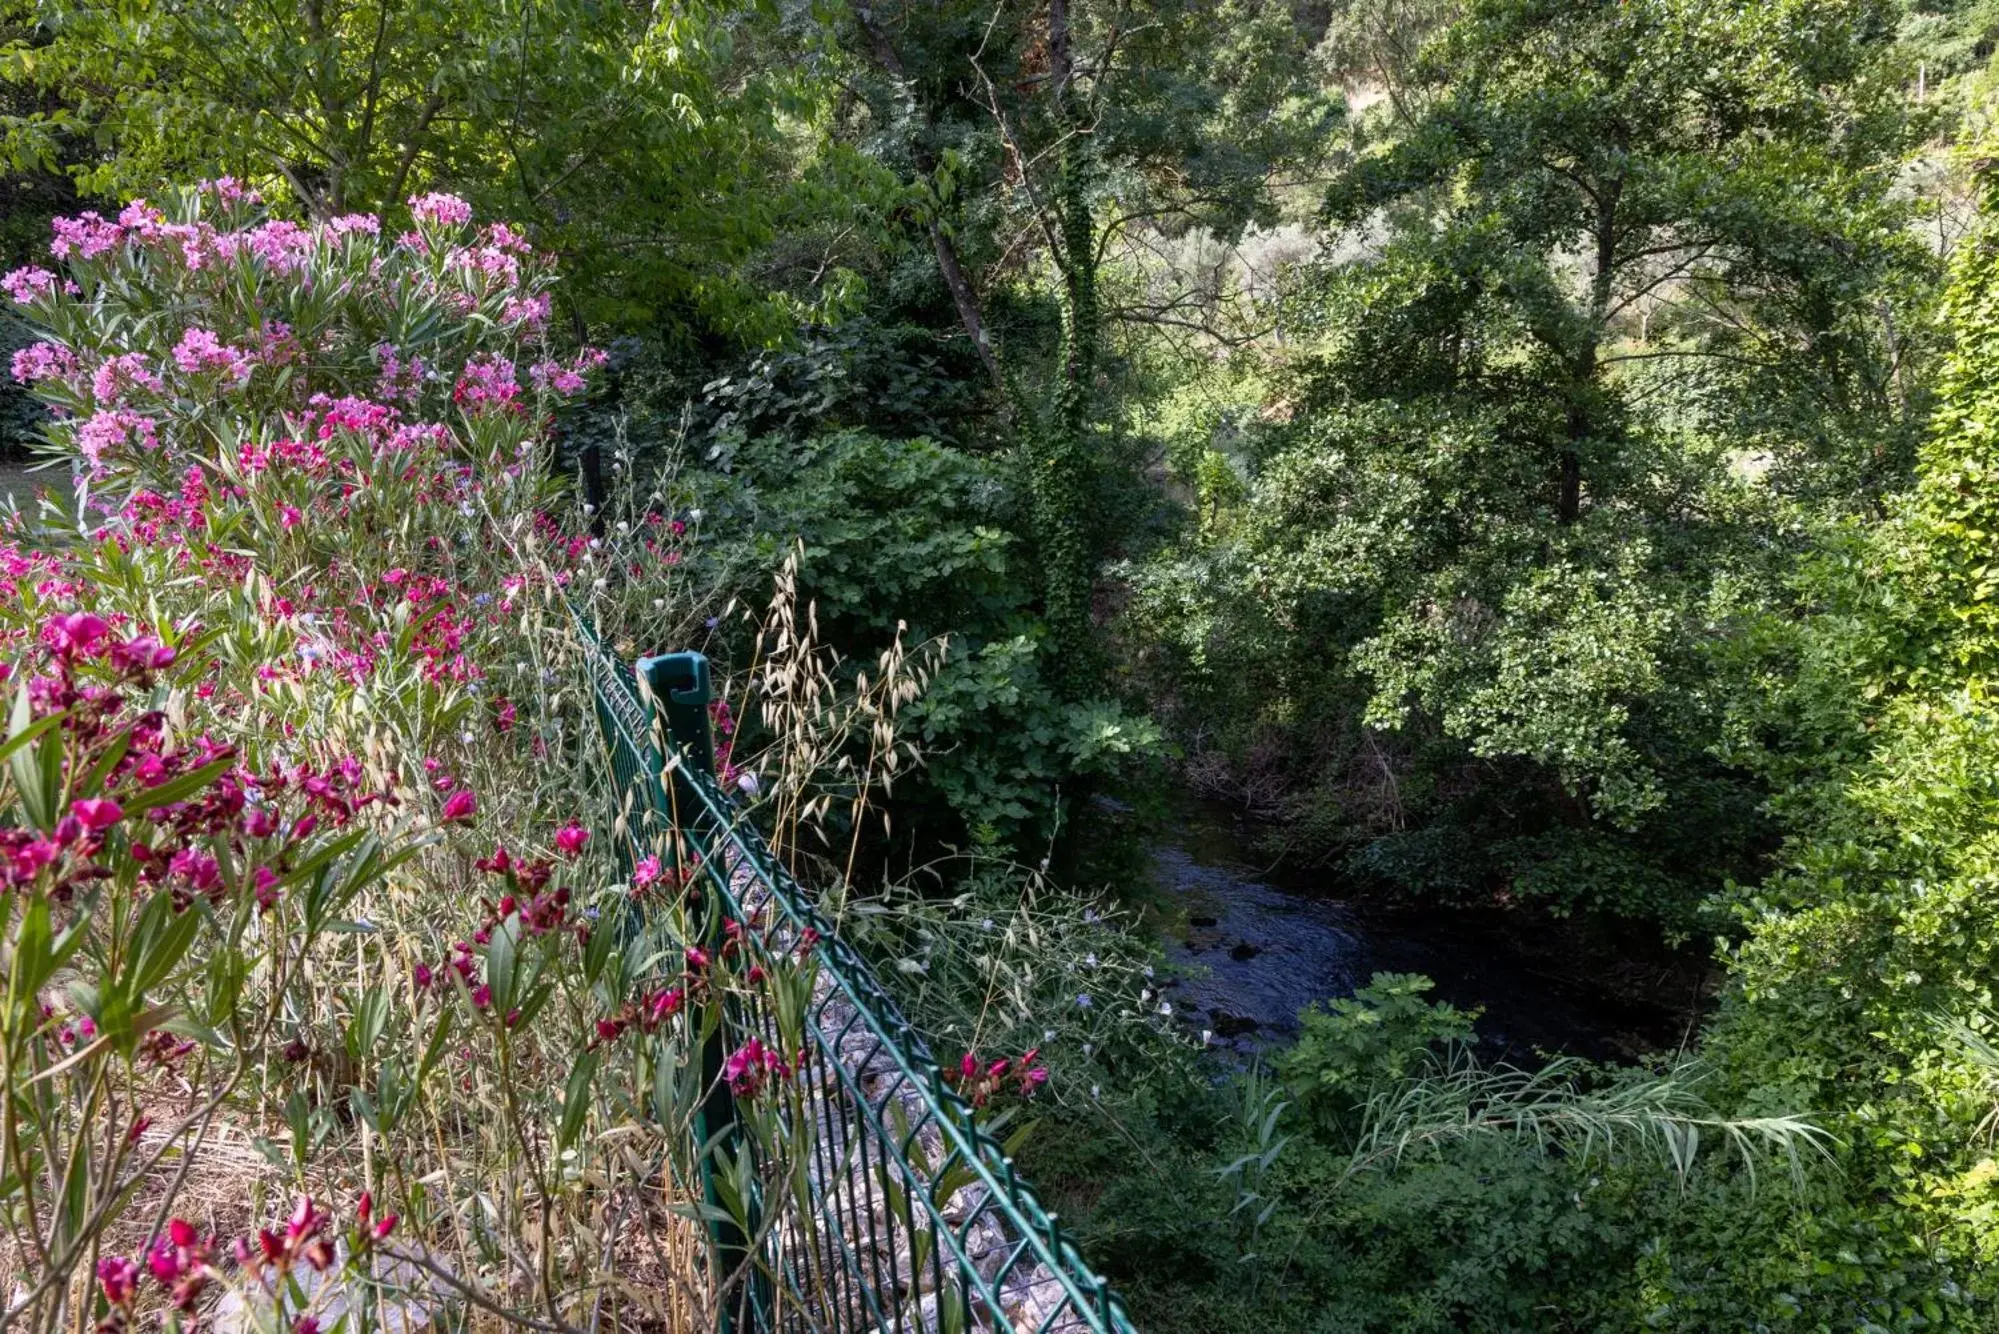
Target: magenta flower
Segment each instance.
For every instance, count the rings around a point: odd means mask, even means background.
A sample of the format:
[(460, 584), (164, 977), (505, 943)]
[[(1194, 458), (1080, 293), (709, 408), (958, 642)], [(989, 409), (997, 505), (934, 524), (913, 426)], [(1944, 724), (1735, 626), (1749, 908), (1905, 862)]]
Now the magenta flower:
[(645, 1000), (643, 1008), (643, 1024), (649, 1031), (679, 1012), (685, 1001), (685, 992), (677, 987), (658, 992)]
[(467, 362), (453, 390), (453, 402), (459, 405), (469, 414), (475, 416), (492, 411), (518, 411), (520, 390), (514, 363), (497, 355), (483, 354)]
[(105, 798), (91, 798), (75, 801), (71, 807), (71, 812), (88, 831), (97, 832), (110, 827), (123, 818), (123, 810), (116, 801)]
[(150, 369), (148, 359), (142, 354), (130, 353), (107, 358), (91, 377), (92, 393), (101, 405), (109, 406), (120, 402), (131, 388), (140, 387), (159, 394), (164, 388), (161, 378)]
[(42, 641), (59, 656), (64, 658), (97, 656), (110, 629), (108, 623), (94, 614), (79, 612), (55, 616), (45, 623), (42, 632)]
[(647, 887), (657, 882), (660, 878), (662, 869), (660, 859), (656, 856), (649, 855), (638, 862), (634, 869), (632, 880), (635, 887)]
[(475, 794), (468, 788), (461, 788), (449, 796), (443, 804), (442, 816), (446, 823), (469, 823), (477, 810), (477, 802)]
[(171, 665), (178, 655), (174, 649), (149, 636), (140, 636), (120, 643), (112, 648), (110, 658), (112, 665), (120, 671), (133, 674), (161, 670)]
[(555, 841), (560, 851), (572, 859), (579, 856), (591, 836), (590, 831), (573, 821), (556, 832)]
[(760, 1090), (764, 1071), (765, 1048), (758, 1038), (752, 1037), (729, 1056), (725, 1065), (724, 1076), (732, 1093), (740, 1097), (753, 1097)]
[(193, 1225), (180, 1218), (169, 1220), (167, 1235), (158, 1238), (147, 1258), (147, 1265), (157, 1283), (167, 1290), (172, 1304), (183, 1312), (191, 1311), (212, 1273), (210, 1248), (202, 1241)]
[(115, 1308), (129, 1307), (135, 1299), (140, 1272), (137, 1262), (128, 1257), (116, 1256), (102, 1259), (97, 1266), (97, 1275), (106, 1303)]

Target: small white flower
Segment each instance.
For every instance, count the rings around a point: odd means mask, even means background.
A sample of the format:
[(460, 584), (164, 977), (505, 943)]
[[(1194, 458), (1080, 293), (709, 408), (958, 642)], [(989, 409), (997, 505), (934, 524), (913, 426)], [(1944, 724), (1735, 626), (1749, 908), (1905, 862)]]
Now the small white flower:
[(1052, 1029), (1045, 1029), (1044, 1034), (1043, 1043), (1053, 1042), (1057, 1035), (1056, 1030)]
[(1093, 1099), (1100, 1098), (1100, 1085), (1096, 1084), (1092, 1084), (1090, 1092)]
[(1170, 1017), (1174, 1014), (1173, 1007), (1170, 1001), (1162, 1000), (1158, 1009), (1158, 1013), (1163, 1016)]
[(607, 580), (601, 577), (593, 580), (593, 588), (600, 591), (607, 588)]
[(1087, 1042), (1082, 1045), (1082, 1051), (1085, 1056), (1089, 1056), (1093, 1054), (1093, 1044)]
[(703, 518), (703, 511), (697, 508), (689, 511), (689, 521), (698, 523)]
[(749, 796), (755, 797), (760, 792), (760, 781), (755, 773), (745, 772), (738, 777), (737, 784), (740, 789)]
[(1087, 954), (1083, 962), (1085, 967), (1092, 969), (1098, 967), (1099, 960), (1093, 951)]
[(589, 549), (593, 551), (598, 550), (601, 546), (601, 540), (594, 537), (589, 540), (588, 545)]
[(1143, 976), (1149, 979), (1154, 978), (1154, 968), (1150, 965), (1145, 965), (1142, 970)]
[(625, 521), (619, 521), (616, 526), (617, 530), (621, 535), (629, 532), (629, 524)]
[(982, 920), (981, 928), (989, 931), (995, 928), (995, 922), (993, 918), (988, 917)]
[(595, 513), (596, 507), (589, 502), (585, 502), (583, 506), (583, 511), (586, 515)]
[(1204, 1047), (1212, 1044), (1213, 1038), (1213, 1031), (1204, 1029), (1201, 1033), (1201, 1042)]
[(652, 600), (652, 607), (656, 610), (663, 610), (666, 604), (664, 598), (656, 598)]

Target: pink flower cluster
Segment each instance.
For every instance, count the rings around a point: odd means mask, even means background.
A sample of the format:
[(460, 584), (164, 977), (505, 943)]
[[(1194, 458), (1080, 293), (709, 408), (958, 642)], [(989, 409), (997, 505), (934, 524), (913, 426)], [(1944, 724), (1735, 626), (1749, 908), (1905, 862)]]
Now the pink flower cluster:
[(181, 371), (188, 374), (218, 373), (238, 387), (248, 383), (253, 371), (254, 361), (248, 353), (223, 343), (213, 331), (191, 325), (185, 332), (171, 354)]
[(109, 357), (102, 362), (92, 377), (92, 393), (101, 405), (118, 405), (132, 389), (143, 389), (155, 394), (164, 393), (164, 383), (152, 369), (148, 358), (142, 353), (127, 353)]
[[(218, 1238), (203, 1238), (193, 1224), (175, 1217), (147, 1254), (144, 1269), (131, 1257), (113, 1256), (100, 1261), (97, 1272), (101, 1293), (112, 1314), (99, 1331), (118, 1330), (129, 1327), (143, 1272), (152, 1276), (177, 1310), (191, 1314), (201, 1292), (217, 1274)], [(241, 1236), (226, 1250), (235, 1263), (254, 1278), (274, 1269), (280, 1278), (302, 1264), (322, 1272), (334, 1264), (337, 1257), (325, 1234), (332, 1220), (308, 1198), (301, 1198), (281, 1233), (261, 1228), (254, 1241)], [(371, 1198), (365, 1191), (356, 1208), (356, 1225), (351, 1235), (357, 1253), (385, 1239), (395, 1228), (396, 1215), (373, 1219)]]
[(1000, 1058), (987, 1063), (968, 1050), (962, 1057), (956, 1069), (945, 1071), (945, 1078), (974, 1108), (983, 1108), (997, 1095), (1013, 1087), (1023, 1099), (1030, 1097), (1048, 1080), (1048, 1070), (1038, 1064), (1039, 1048), (1031, 1048), (1016, 1059)]
[(246, 188), (231, 175), (201, 182), (198, 187), (203, 193), (211, 195), (219, 202), (227, 205), (239, 202), (254, 205), (262, 202), (261, 194)]
[[(169, 1221), (166, 1233), (157, 1239), (147, 1257), (147, 1268), (156, 1283), (165, 1291), (174, 1307), (184, 1312), (191, 1312), (200, 1293), (215, 1275), (213, 1239), (203, 1240), (192, 1224), (177, 1218)], [(112, 1281), (106, 1281), (104, 1268), (100, 1265), (100, 1280), (109, 1301), (114, 1283), (129, 1288), (132, 1276), (130, 1268), (114, 1267)], [(130, 1294), (128, 1289), (125, 1304), (129, 1306)]]
[(741, 1098), (753, 1098), (759, 1095), (770, 1081), (783, 1081), (791, 1078), (792, 1068), (774, 1047), (767, 1046), (758, 1038), (753, 1036), (729, 1055), (724, 1067), (724, 1078), (733, 1094)]
[(540, 331), (546, 324), (552, 311), (552, 299), (549, 293), (544, 292), (530, 296), (509, 298), (502, 307), (500, 319), (504, 326), (522, 326), (530, 332)]
[(78, 373), (78, 360), (70, 349), (60, 344), (44, 341), (17, 350), (13, 355), (11, 367), (13, 376), (17, 382), (29, 384), (52, 379), (66, 379)]
[(0, 279), (0, 288), (18, 304), (29, 305), (55, 292), (59, 284), (56, 275), (38, 267), (26, 266), (13, 270)]
[(380, 369), (376, 390), (377, 397), (395, 402), (414, 403), (421, 392), (428, 369), (422, 357), (412, 356), (406, 361), (402, 360), (397, 349), (390, 343), (382, 343), (375, 346), (374, 353)]
[(410, 198), (408, 202), (413, 218), (420, 224), (431, 224), (448, 227), (459, 226), (469, 222), (472, 216), (471, 206), (463, 199), (450, 194), (435, 192)]
[(59, 259), (69, 258), (73, 254), (84, 259), (96, 258), (116, 248), (124, 239), (125, 229), (115, 222), (108, 221), (94, 211), (87, 211), (74, 218), (55, 218), (52, 223), (54, 237), (49, 248), (52, 255)]
[[(98, 1262), (98, 1287), (110, 1314), (99, 1327), (100, 1334), (129, 1329), (135, 1315), (142, 1276), (150, 1276), (178, 1312), (192, 1316), (203, 1291), (219, 1276), (218, 1257), (225, 1255), (245, 1275), (271, 1289), (280, 1288), (289, 1274), (303, 1266), (322, 1273), (336, 1264), (337, 1256), (331, 1236), (333, 1219), (308, 1197), (301, 1197), (281, 1229), (262, 1228), (253, 1236), (241, 1236), (225, 1249), (216, 1237), (204, 1238), (191, 1222), (173, 1217), (141, 1262), (126, 1256), (110, 1256)], [(362, 1254), (389, 1236), (399, 1220), (392, 1214), (376, 1218), (370, 1194), (362, 1193), (348, 1237), (351, 1251)], [(318, 1322), (307, 1316), (294, 1325), (294, 1334), (316, 1334)]]
[(262, 261), (268, 270), (279, 275), (290, 275), (302, 268), (315, 243), (314, 233), (289, 220), (272, 220), (250, 231), (245, 243), (252, 254)]
[(572, 396), (582, 391), (587, 385), (587, 374), (602, 367), (608, 360), (608, 354), (599, 349), (590, 348), (585, 350), (566, 364), (552, 360), (537, 362), (529, 368), (530, 378), (537, 388), (545, 392), (552, 391), (562, 396)]
[(125, 829), (126, 846), (142, 885), (166, 889), (179, 910), (199, 896), (216, 899), (230, 891), (215, 850), (226, 847), (235, 861), (271, 873), (251, 877), (261, 908), (275, 906), (275, 885), (322, 821), (340, 828), (381, 795), (360, 795), (362, 768), (351, 757), (325, 770), (303, 765), (258, 776), (230, 766), (232, 750), (205, 737), (169, 748), (166, 720), (157, 710), (126, 717), (127, 701), (150, 693), (154, 676), (176, 664), (175, 649), (150, 634), (121, 635), (103, 618), (85, 611), (50, 617), (38, 635), (48, 669), (26, 683), (35, 716), (60, 715), (72, 765), (101, 781), (100, 793), (75, 801), (49, 834), (22, 828), (0, 829), (0, 889), (39, 884), (58, 901), (108, 873), (97, 861), (107, 831), (128, 822), (122, 794), (154, 789), (183, 775), (206, 770), (206, 783), (179, 800), (147, 806), (143, 828)]
[(124, 409), (95, 413), (77, 429), (76, 444), (79, 452), (94, 468), (103, 466), (107, 455), (130, 444), (149, 451), (158, 447), (157, 424), (149, 417)]
[(522, 409), (518, 401), (521, 392), (513, 362), (494, 354), (482, 354), (467, 363), (454, 388), (452, 399), (472, 417), (498, 412), (518, 412)]

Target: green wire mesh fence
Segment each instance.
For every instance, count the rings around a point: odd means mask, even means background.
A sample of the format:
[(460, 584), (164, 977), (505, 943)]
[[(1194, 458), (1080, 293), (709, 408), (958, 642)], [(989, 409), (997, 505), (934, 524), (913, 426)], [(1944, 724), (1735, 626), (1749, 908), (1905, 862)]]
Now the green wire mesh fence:
[(844, 943), (728, 796), (714, 773), (708, 663), (690, 652), (619, 664), (585, 628), (607, 778), (619, 811), (616, 844), (627, 867), (675, 886), (676, 937), (703, 966), (758, 985), (687, 989), (687, 1024), (699, 1051), (682, 1096), (688, 1129), (678, 1171), (701, 1192), (722, 1331), (1049, 1331), (1130, 1334), (1124, 1307), (1016, 1172), (1007, 1147), (982, 1128), (864, 961)]

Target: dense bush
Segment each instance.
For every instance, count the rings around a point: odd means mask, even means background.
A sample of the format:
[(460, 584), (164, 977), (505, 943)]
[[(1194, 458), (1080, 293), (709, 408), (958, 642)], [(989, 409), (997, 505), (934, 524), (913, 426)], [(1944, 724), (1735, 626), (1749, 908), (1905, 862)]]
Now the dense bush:
[[(0, 1194), (12, 1237), (10, 1317), (88, 1310), (119, 1328), (139, 1310), (208, 1310), (207, 1288), (276, 1292), (292, 1318), (363, 1323), (362, 1299), (565, 1316), (609, 1281), (621, 1307), (679, 1323), (709, 1302), (690, 1233), (655, 1213), (663, 1238), (611, 1273), (620, 1245), (591, 1202), (621, 1191), (640, 1212), (700, 1085), (687, 1071), (684, 1001), (739, 986), (733, 964), (679, 956), (669, 911), (653, 943), (592, 926), (631, 894), (589, 832), (611, 823), (581, 773), (592, 729), (567, 599), (586, 605), (620, 634), (673, 636), (701, 607), (675, 580), (685, 526), (663, 513), (610, 547), (565, 530), (548, 487), (540, 429), (553, 402), (580, 391), (594, 355), (554, 356), (542, 341), (551, 278), (544, 260), (502, 224), (477, 227), (450, 196), (413, 199), (414, 227), (393, 240), (366, 214), (305, 226), (263, 216), (250, 195), (227, 180), (155, 207), (57, 221), (59, 271), (16, 269), (3, 285), (47, 337), (15, 355), (14, 369), (55, 411), (49, 437), (81, 470), (81, 507), (44, 510), (40, 551), (9, 535), (0, 622), (14, 704), (5, 747), (7, 1004), (0, 1017), (9, 1167)], [(628, 1136), (613, 1154), (597, 1135), (615, 1124)]]
[(1156, 742), (1156, 727), (1104, 698), (1067, 701), (1055, 687), (1046, 630), (1036, 608), (1035, 581), (1019, 532), (1019, 504), (1003, 467), (923, 439), (895, 440), (851, 430), (804, 437), (763, 436), (727, 450), (727, 471), (683, 474), (700, 495), (715, 556), (739, 572), (775, 568), (796, 542), (798, 595), (810, 602), (820, 637), (857, 665), (873, 661), (898, 638), (939, 644), (942, 658), (907, 718), (926, 760), (899, 796), (910, 834), (921, 839), (1000, 846), (1037, 857), (1060, 828), (1065, 806), (1090, 784), (1114, 778)]

